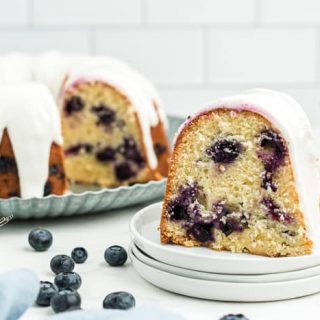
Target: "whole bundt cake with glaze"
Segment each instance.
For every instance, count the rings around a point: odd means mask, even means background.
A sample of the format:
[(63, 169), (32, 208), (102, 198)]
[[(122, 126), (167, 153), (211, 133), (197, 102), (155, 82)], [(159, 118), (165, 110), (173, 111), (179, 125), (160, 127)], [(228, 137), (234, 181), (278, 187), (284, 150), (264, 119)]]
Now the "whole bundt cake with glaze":
[[(67, 182), (106, 187), (114, 187), (152, 180), (159, 180), (167, 175), (170, 152), (166, 131), (166, 121), (158, 94), (150, 82), (123, 62), (112, 58), (81, 55), (62, 54), (58, 52), (50, 52), (38, 55), (30, 55), (15, 53), (0, 57), (0, 98), (3, 115), (11, 105), (17, 114), (11, 118), (4, 117), (2, 123), (3, 136), (0, 146), (0, 198), (19, 196), (26, 198), (35, 196), (39, 197), (50, 194), (63, 194), (67, 188)], [(55, 127), (55, 138), (45, 144), (40, 139), (48, 136)], [(62, 138), (60, 130), (62, 122)], [(36, 172), (34, 178), (29, 177)], [(20, 131), (16, 128), (21, 124)], [(28, 172), (26, 166), (31, 168)]]
[(160, 228), (162, 243), (171, 243), (189, 247), (204, 246), (212, 249), (269, 256), (295, 256), (309, 254), (319, 247), (320, 225), (319, 198), (319, 160), (308, 119), (299, 104), (287, 95), (269, 90), (252, 90), (244, 94), (216, 100), (194, 116), (189, 118), (181, 128), (176, 140), (170, 166)]

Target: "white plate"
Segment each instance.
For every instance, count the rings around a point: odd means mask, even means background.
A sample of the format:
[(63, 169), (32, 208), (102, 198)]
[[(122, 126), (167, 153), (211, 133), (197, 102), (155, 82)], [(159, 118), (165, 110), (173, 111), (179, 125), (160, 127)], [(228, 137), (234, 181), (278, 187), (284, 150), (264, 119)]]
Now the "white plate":
[(203, 272), (182, 268), (177, 267), (166, 264), (156, 260), (147, 255), (133, 243), (132, 243), (130, 248), (135, 257), (145, 264), (157, 269), (161, 271), (168, 272), (180, 276), (211, 281), (229, 282), (248, 283), (255, 283), (274, 282), (296, 280), (316, 276), (320, 276), (320, 266), (318, 266), (297, 271), (270, 274), (262, 275), (238, 275), (222, 274)]
[[(123, 186), (111, 189), (100, 189), (90, 188), (91, 190), (86, 186), (71, 186), (71, 193), (62, 196), (52, 195), (37, 198), (23, 199), (16, 197), (8, 199), (0, 199), (0, 216), (9, 216), (13, 214), (14, 218), (19, 219), (38, 218), (62, 216), (67, 216), (97, 212), (120, 208), (135, 205), (141, 203), (146, 203), (152, 200), (163, 198), (166, 182), (166, 178), (159, 181), (150, 181), (147, 183), (138, 183), (131, 186)], [(167, 133), (171, 142), (178, 128), (184, 120), (177, 117), (169, 117), (169, 132)]]
[(274, 258), (245, 254), (240, 254), (228, 252), (220, 252), (202, 247), (189, 248), (181, 246), (167, 244), (163, 246), (160, 242), (160, 238), (158, 229), (160, 222), (162, 203), (157, 203), (140, 210), (132, 219), (130, 225), (131, 236), (134, 242), (147, 254), (153, 258), (164, 263), (178, 267), (205, 272), (228, 274), (265, 274), (295, 271), (313, 267), (320, 265), (320, 254), (315, 254), (298, 257), (292, 257)]
[(316, 276), (298, 280), (280, 282), (262, 283), (240, 283), (202, 280), (179, 276), (156, 269), (142, 262), (134, 256), (130, 249), (129, 254), (134, 267), (141, 277), (156, 286), (165, 290), (183, 295), (197, 298), (222, 301), (243, 302), (259, 302), (285, 300), (313, 294), (320, 292), (320, 276)]

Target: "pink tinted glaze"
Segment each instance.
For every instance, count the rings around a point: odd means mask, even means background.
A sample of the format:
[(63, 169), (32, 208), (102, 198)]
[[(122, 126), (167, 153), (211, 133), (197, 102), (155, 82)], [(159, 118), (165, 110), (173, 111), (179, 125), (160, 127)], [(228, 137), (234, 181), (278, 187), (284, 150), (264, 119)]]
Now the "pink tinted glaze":
[(214, 106), (216, 107), (208, 106), (204, 107), (193, 115), (189, 115), (186, 120), (179, 128), (176, 134), (175, 135), (173, 145), (175, 146), (179, 136), (194, 120), (207, 113), (217, 109), (225, 109), (230, 110), (235, 112), (248, 111), (256, 113), (261, 115), (272, 121), (272, 117), (261, 110), (257, 107), (253, 105), (245, 104), (243, 104), (238, 107), (234, 108), (227, 107), (222, 105), (223, 106)]
[[(77, 86), (81, 85), (82, 84), (86, 83), (90, 81), (101, 81), (103, 80), (95, 79), (87, 79), (83, 77), (78, 79), (67, 86), (64, 87), (61, 91), (61, 97), (64, 97), (67, 91), (71, 90), (75, 90)], [(67, 77), (65, 80), (65, 83), (67, 83), (68, 79)]]

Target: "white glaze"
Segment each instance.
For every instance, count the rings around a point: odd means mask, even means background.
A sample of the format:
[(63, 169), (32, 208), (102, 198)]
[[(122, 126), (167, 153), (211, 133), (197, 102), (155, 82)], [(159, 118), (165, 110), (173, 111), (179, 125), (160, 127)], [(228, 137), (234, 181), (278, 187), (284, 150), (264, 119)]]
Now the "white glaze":
[(71, 71), (78, 68), (83, 68), (83, 66), (90, 66), (91, 64), (103, 61), (110, 63), (116, 64), (120, 66), (125, 65), (121, 61), (111, 58), (99, 57), (95, 57), (82, 54), (63, 54), (57, 51), (51, 51), (40, 54), (32, 56), (32, 77), (34, 81), (40, 82), (46, 85), (52, 93), (55, 99), (58, 101), (62, 88), (63, 83), (67, 76)]
[(309, 237), (314, 241), (314, 252), (320, 252), (320, 213), (319, 209), (320, 189), (320, 181), (319, 174), (320, 170), (319, 155), (313, 135), (310, 123), (301, 106), (292, 98), (286, 94), (264, 89), (254, 89), (239, 95), (218, 99), (207, 104), (203, 107), (193, 116), (189, 118), (179, 129), (176, 139), (185, 127), (197, 117), (204, 113), (217, 108), (227, 108), (239, 110), (247, 110), (258, 113), (270, 120), (273, 125), (278, 128), (287, 142), (300, 203), (300, 208), (303, 213)]
[(32, 69), (32, 62), (30, 56), (17, 52), (15, 53), (8, 54), (0, 57), (0, 84), (3, 84), (32, 81), (31, 67)]
[(21, 193), (21, 197), (25, 198), (34, 197), (43, 197), (44, 186), (48, 177), (49, 157), (51, 145), (54, 142), (61, 145), (62, 141), (59, 116), (57, 107), (48, 89), (42, 84), (29, 82), (27, 83), (0, 85), (0, 138), (1, 140), (4, 129), (7, 128), (13, 148), (18, 169)]
[[(129, 100), (138, 116), (142, 131), (143, 140), (146, 150), (149, 165), (152, 169), (156, 169), (158, 164), (157, 158), (154, 149), (151, 134), (151, 127), (158, 126), (160, 118), (165, 124), (166, 122), (162, 109), (160, 100), (153, 86), (142, 76), (128, 67), (127, 65), (111, 60), (101, 59), (96, 61), (92, 60), (81, 68), (75, 68), (70, 72), (64, 88), (64, 93), (80, 83), (94, 81), (100, 81), (108, 84), (114, 87), (125, 96)], [(159, 115), (154, 107), (155, 102), (158, 105)]]
[(68, 62), (64, 59), (62, 54), (58, 52), (53, 51), (51, 52), (47, 52), (33, 57), (33, 61), (32, 76), (34, 81), (42, 83), (48, 87), (54, 98), (56, 100), (58, 99), (62, 84), (64, 78), (67, 70)]

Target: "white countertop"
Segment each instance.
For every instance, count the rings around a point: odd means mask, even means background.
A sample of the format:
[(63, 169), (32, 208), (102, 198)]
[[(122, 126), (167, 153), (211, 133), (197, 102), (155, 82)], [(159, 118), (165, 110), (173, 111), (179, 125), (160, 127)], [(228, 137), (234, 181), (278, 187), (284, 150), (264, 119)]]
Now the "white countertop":
[[(33, 269), (39, 276), (43, 280), (53, 281), (53, 274), (50, 270), (49, 264), (52, 257), (57, 254), (70, 254), (72, 249), (77, 246), (84, 246), (88, 251), (89, 257), (86, 263), (82, 265), (76, 265), (75, 270), (81, 275), (83, 282), (79, 292), (82, 298), (82, 308), (87, 309), (101, 309), (103, 298), (110, 292), (122, 290), (130, 292), (135, 296), (137, 305), (154, 304), (174, 310), (183, 315), (188, 319), (207, 320), (217, 320), (225, 314), (232, 313), (244, 313), (251, 320), (297, 320), (305, 319), (309, 316), (319, 317), (320, 311), (320, 294), (293, 300), (269, 303), (234, 303), (207, 301), (181, 296), (161, 290), (142, 279), (135, 271), (129, 260), (124, 267), (109, 267), (104, 260), (104, 251), (108, 246), (116, 244), (121, 245), (127, 248), (130, 242), (129, 230), (128, 225), (131, 218), (141, 206), (104, 213), (44, 220), (12, 221), (0, 229), (0, 271), (21, 267), (27, 267)], [(45, 227), (52, 232), (54, 239), (52, 247), (46, 252), (35, 252), (29, 247), (27, 239), (29, 231), (36, 226)], [(33, 319), (44, 319), (53, 313), (50, 308), (33, 307), (26, 312), (22, 319), (26, 320)]]

